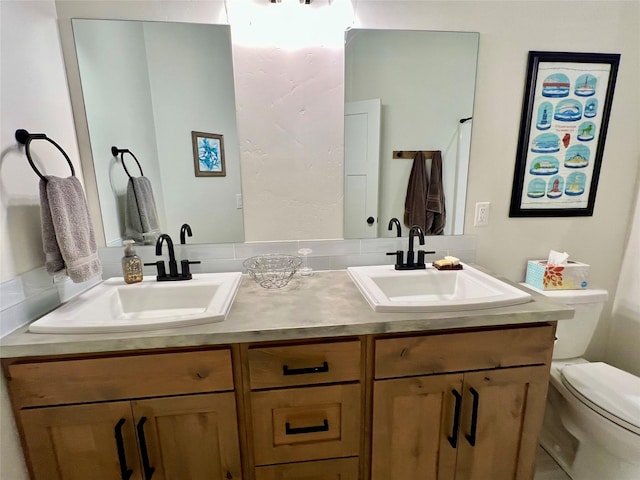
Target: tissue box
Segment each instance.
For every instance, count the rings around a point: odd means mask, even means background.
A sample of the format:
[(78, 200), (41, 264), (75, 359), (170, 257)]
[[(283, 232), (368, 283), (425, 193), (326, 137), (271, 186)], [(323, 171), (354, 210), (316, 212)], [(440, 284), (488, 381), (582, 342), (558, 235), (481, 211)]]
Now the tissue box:
[(525, 282), (530, 285), (542, 290), (583, 289), (587, 288), (588, 283), (589, 265), (580, 262), (570, 261), (565, 265), (558, 266), (550, 264), (545, 260), (529, 260), (527, 266)]

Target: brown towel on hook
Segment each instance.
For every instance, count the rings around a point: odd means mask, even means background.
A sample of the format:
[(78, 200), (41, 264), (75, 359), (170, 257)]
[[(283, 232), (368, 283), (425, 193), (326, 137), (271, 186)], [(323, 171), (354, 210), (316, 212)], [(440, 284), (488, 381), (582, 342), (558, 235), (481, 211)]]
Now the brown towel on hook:
[(442, 157), (440, 151), (436, 151), (433, 155), (428, 189), (426, 199), (426, 220), (424, 230), (425, 234), (436, 235), (443, 235), (446, 219), (444, 191), (442, 176)]
[(420, 225), (424, 230), (427, 214), (427, 203), (428, 183), (425, 161), (422, 151), (418, 151), (415, 155), (408, 183), (405, 201), (404, 224), (408, 227), (415, 225)]

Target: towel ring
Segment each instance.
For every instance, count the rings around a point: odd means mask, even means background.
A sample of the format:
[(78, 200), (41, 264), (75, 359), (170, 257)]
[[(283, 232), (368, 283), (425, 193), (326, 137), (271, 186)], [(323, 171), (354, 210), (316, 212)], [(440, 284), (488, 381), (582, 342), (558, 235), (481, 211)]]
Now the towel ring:
[(30, 151), (30, 144), (33, 139), (41, 139), (46, 140), (55, 146), (62, 154), (65, 158), (70, 168), (72, 176), (75, 176), (75, 171), (72, 162), (67, 154), (60, 145), (43, 133), (30, 133), (24, 129), (18, 129), (15, 133), (16, 140), (21, 144), (25, 146), (25, 153), (30, 166), (39, 177), (46, 182), (48, 181), (44, 175), (37, 169), (32, 159)]
[(129, 178), (133, 178), (132, 177), (128, 170), (124, 161), (124, 154), (129, 153), (134, 159), (140, 171), (140, 176), (144, 176), (141, 166), (138, 160), (135, 156), (130, 150), (126, 149), (119, 149), (115, 146), (111, 146), (111, 152), (114, 157), (117, 157), (118, 154), (120, 154), (121, 163), (125, 171)]

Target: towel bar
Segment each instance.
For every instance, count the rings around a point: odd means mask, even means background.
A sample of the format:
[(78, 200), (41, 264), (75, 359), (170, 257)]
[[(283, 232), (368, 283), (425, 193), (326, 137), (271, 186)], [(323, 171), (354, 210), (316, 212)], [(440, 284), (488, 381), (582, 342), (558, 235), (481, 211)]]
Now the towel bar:
[(30, 133), (24, 129), (18, 129), (15, 133), (15, 137), (17, 141), (25, 146), (25, 153), (28, 161), (31, 167), (38, 176), (47, 183), (46, 178), (36, 167), (32, 159), (30, 151), (30, 144), (33, 139), (41, 139), (46, 140), (55, 146), (62, 154), (64, 156), (70, 167), (71, 175), (75, 177), (75, 171), (72, 162), (67, 154), (60, 145), (43, 133)]
[[(412, 150), (410, 151), (393, 151), (393, 159), (413, 159), (418, 151)], [(422, 152), (425, 158), (432, 158), (435, 153), (440, 151), (424, 150)]]
[(144, 176), (141, 166), (138, 160), (132, 152), (128, 149), (119, 149), (115, 146), (111, 146), (111, 152), (114, 157), (117, 157), (118, 154), (120, 154), (121, 163), (125, 171), (129, 178), (133, 178), (132, 177), (128, 170), (124, 161), (124, 154), (129, 153), (134, 159), (140, 171), (140, 176)]

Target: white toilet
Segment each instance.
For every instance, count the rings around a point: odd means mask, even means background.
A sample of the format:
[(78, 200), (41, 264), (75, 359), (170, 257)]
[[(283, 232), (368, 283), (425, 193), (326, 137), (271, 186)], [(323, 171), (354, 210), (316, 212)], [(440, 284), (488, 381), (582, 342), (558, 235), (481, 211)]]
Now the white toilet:
[(575, 309), (575, 317), (570, 320), (562, 320), (558, 322), (544, 422), (540, 442), (543, 447), (574, 480), (640, 480), (640, 378), (602, 362), (590, 362), (582, 358), (595, 329), (608, 294), (604, 289), (537, 291), (561, 303), (567, 304)]

